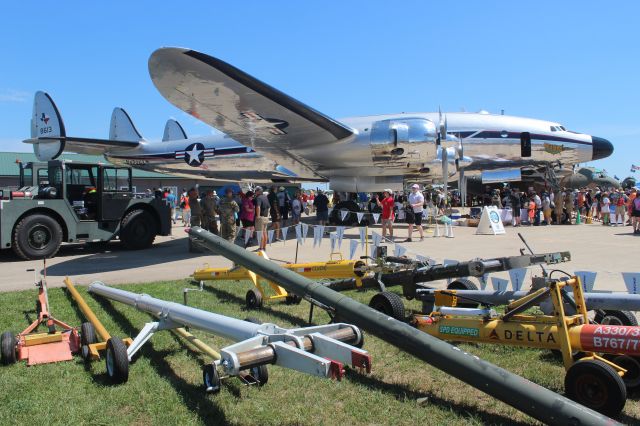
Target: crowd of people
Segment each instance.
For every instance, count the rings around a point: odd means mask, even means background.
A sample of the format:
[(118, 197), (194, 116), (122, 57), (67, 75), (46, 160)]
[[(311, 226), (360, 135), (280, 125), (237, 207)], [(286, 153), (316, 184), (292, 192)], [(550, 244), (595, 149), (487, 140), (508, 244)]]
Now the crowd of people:
[(560, 188), (555, 191), (544, 191), (538, 192), (531, 190), (524, 192), (516, 188), (505, 188), (499, 189), (487, 190), (482, 199), (484, 205), (492, 205), (502, 209), (512, 209), (513, 226), (522, 226), (522, 209), (527, 210), (526, 224), (535, 226), (555, 224), (570, 225), (592, 220), (600, 221), (603, 226), (620, 226), (631, 225), (634, 234), (640, 234), (640, 199), (635, 188), (625, 190), (621, 189), (602, 190), (598, 188), (585, 188), (573, 190), (565, 188)]
[[(271, 186), (267, 191), (259, 186), (246, 192), (235, 191), (228, 186), (221, 198), (213, 189), (200, 194), (195, 187), (174, 195), (170, 189), (154, 190), (153, 196), (164, 199), (170, 205), (174, 224), (181, 220), (183, 226), (200, 226), (230, 241), (236, 241), (239, 226), (253, 234), (252, 239), (259, 241), (261, 250), (266, 248), (268, 230), (273, 230), (275, 242), (282, 238), (282, 228), (300, 223), (303, 214), (314, 215), (318, 225), (328, 225), (330, 207), (341, 202), (339, 195), (335, 192), (331, 200), (323, 190), (311, 191), (296, 190), (292, 196), (284, 187)], [(610, 190), (590, 189), (570, 190), (563, 188), (554, 191), (522, 191), (516, 188), (489, 189), (478, 200), (483, 205), (492, 205), (502, 209), (512, 209), (513, 226), (531, 225), (538, 226), (557, 224), (569, 225), (591, 220), (599, 221), (605, 226), (616, 226), (631, 225), (634, 234), (640, 234), (640, 201), (636, 189), (624, 190)], [(380, 194), (349, 194), (348, 198), (358, 202), (370, 214), (379, 215), (383, 237), (394, 241), (394, 224), (400, 222), (408, 224), (407, 235), (403, 242), (412, 242), (414, 233), (418, 233), (420, 241), (424, 239), (423, 219), (425, 210), (433, 211), (436, 216), (445, 214), (454, 199), (455, 192), (444, 193), (441, 189), (425, 189), (414, 183), (408, 193), (386, 189)], [(528, 214), (522, 214), (523, 208)]]

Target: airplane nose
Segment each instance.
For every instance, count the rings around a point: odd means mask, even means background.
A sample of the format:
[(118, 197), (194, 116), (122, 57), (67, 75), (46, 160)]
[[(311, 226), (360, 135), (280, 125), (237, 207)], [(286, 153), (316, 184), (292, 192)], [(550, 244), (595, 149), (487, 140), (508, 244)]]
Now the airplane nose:
[(601, 159), (608, 157), (612, 154), (614, 150), (613, 146), (610, 141), (603, 138), (592, 136), (592, 160), (596, 160)]

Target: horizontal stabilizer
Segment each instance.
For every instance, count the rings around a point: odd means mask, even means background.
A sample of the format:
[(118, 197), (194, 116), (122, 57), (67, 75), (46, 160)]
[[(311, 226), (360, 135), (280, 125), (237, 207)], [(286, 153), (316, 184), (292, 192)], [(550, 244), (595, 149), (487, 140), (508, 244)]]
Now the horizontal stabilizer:
[(135, 148), (139, 145), (141, 138), (131, 123), (131, 127), (138, 137), (131, 140), (124, 140), (120, 135), (118, 140), (110, 139), (104, 139), (84, 138), (67, 136), (62, 118), (57, 107), (50, 96), (46, 92), (39, 91), (35, 93), (33, 111), (31, 122), (31, 138), (23, 142), (33, 144), (34, 153), (39, 161), (48, 161), (58, 158), (64, 151), (92, 155), (102, 155), (111, 151)]
[(140, 141), (144, 139), (136, 128), (127, 112), (122, 108), (117, 107), (113, 110), (111, 118), (109, 137), (110, 140), (125, 141)]
[(180, 140), (187, 139), (186, 133), (183, 128), (179, 123), (179, 122), (173, 119), (169, 119), (166, 123), (162, 140), (163, 142), (165, 141)]

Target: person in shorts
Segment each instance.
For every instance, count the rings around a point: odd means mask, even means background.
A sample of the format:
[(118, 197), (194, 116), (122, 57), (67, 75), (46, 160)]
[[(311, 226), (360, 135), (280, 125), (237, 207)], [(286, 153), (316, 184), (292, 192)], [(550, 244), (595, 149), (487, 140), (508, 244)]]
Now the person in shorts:
[(328, 221), (328, 209), (329, 201), (327, 196), (325, 195), (323, 190), (318, 190), (318, 193), (314, 200), (314, 204), (316, 212), (316, 218), (319, 225), (326, 225)]
[(255, 218), (255, 228), (257, 233), (261, 233), (262, 236), (259, 249), (262, 250), (266, 250), (267, 238), (267, 227), (269, 222), (270, 204), (267, 196), (263, 193), (263, 189), (258, 185), (255, 189), (255, 193), (254, 204), (255, 208), (254, 212)]
[(377, 195), (375, 199), (378, 206), (382, 207), (382, 237), (384, 238), (388, 232), (390, 241), (393, 241), (393, 230), (394, 210), (393, 212), (394, 204), (393, 191), (390, 189), (385, 189), (383, 193), (382, 201)]
[(420, 190), (419, 184), (413, 184), (411, 187), (411, 192), (407, 198), (408, 204), (407, 208), (412, 210), (414, 214), (413, 221), (408, 221), (408, 237), (404, 242), (411, 242), (412, 240), (413, 227), (415, 226), (418, 230), (420, 235), (420, 241), (424, 241), (424, 232), (421, 223), (422, 223), (424, 203), (424, 197)]

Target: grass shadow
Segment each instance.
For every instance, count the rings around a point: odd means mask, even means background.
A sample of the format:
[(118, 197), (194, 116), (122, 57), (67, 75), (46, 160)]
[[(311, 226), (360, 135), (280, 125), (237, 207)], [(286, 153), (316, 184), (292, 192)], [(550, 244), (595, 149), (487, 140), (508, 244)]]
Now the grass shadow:
[[(214, 402), (210, 399), (204, 391), (203, 386), (198, 386), (191, 384), (175, 373), (171, 366), (165, 357), (174, 352), (169, 350), (159, 351), (153, 350), (153, 345), (150, 340), (139, 351), (141, 356), (147, 357), (150, 361), (150, 365), (155, 371), (157, 375), (167, 380), (175, 390), (182, 400), (187, 409), (197, 414), (202, 423), (207, 424), (227, 424), (229, 423), (223, 410)], [(137, 330), (125, 315), (118, 311), (109, 300), (99, 297), (94, 298), (101, 306), (113, 319), (116, 324), (127, 334), (134, 337), (137, 333)], [(102, 382), (102, 377), (98, 379)]]
[(373, 390), (378, 390), (391, 395), (398, 400), (410, 399), (416, 401), (420, 398), (427, 398), (430, 405), (436, 405), (441, 408), (455, 412), (463, 416), (475, 415), (480, 418), (483, 424), (527, 425), (530, 423), (516, 421), (512, 418), (497, 414), (486, 413), (476, 406), (458, 403), (446, 400), (428, 393), (422, 393), (403, 385), (386, 383), (374, 377), (360, 374), (348, 368), (346, 375), (349, 380)]

